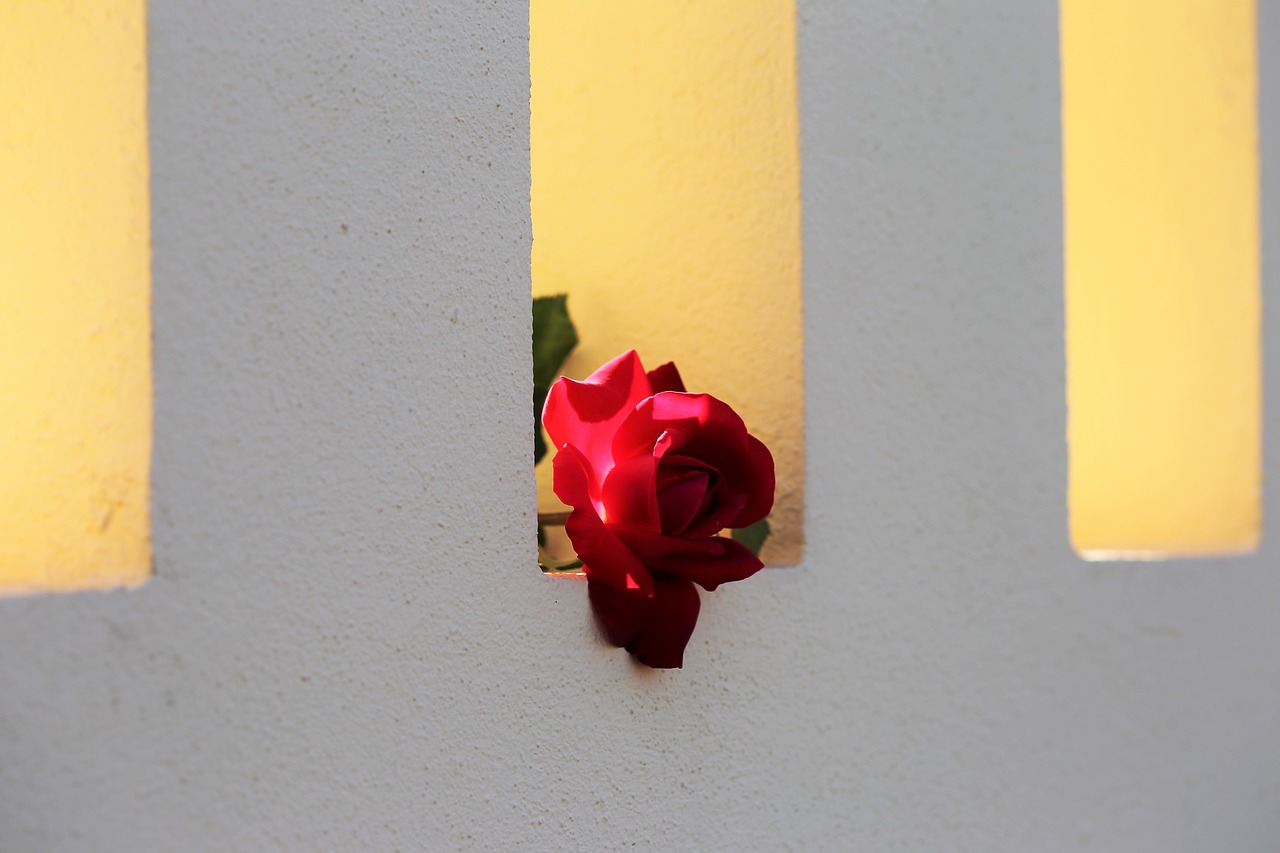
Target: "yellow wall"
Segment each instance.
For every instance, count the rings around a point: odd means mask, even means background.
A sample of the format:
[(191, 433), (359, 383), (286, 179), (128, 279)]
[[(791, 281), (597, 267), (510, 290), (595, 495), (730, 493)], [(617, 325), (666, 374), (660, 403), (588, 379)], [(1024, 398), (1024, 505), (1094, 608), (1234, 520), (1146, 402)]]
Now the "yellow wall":
[(1061, 0), (1062, 41), (1071, 538), (1085, 556), (1183, 555), (1247, 551), (1257, 546), (1261, 528), (1260, 264), (1254, 7), (1252, 0)]
[[(799, 163), (795, 65), (794, 0), (660, 0), (640, 3), (621, 0), (531, 0), (533, 294), (567, 292), (582, 343), (565, 371), (580, 378), (616, 354), (634, 346), (648, 367), (675, 359), (691, 390), (709, 392), (732, 404), (775, 455), (779, 475), (773, 539), (763, 556), (774, 565), (799, 561), (803, 532), (803, 389)], [(544, 477), (540, 479), (540, 506), (555, 505)]]
[(148, 504), (151, 405), (149, 299), (149, 227), (144, 0), (3, 0), (0, 4), (0, 592), (73, 589), (139, 583), (149, 573)]

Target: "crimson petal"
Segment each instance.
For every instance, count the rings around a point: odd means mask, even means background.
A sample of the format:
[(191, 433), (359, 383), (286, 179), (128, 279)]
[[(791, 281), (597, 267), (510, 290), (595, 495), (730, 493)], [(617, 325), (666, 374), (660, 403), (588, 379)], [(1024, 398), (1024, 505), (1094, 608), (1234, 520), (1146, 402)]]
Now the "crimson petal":
[(656, 501), (660, 516), (662, 532), (678, 535), (684, 532), (704, 508), (708, 499), (709, 471), (696, 469), (687, 469), (678, 476), (668, 477), (656, 493)]
[(685, 392), (686, 388), (674, 362), (668, 362), (648, 372), (648, 376), (654, 394), (665, 391)]
[(610, 526), (610, 531), (627, 546), (655, 576), (665, 573), (678, 576), (697, 583), (712, 592), (719, 584), (742, 580), (752, 575), (764, 565), (747, 547), (727, 537), (710, 536), (696, 539), (667, 536), (624, 526)]
[(619, 459), (645, 451), (665, 432), (671, 452), (690, 457), (720, 469), (724, 473), (732, 475), (725, 467), (735, 469), (744, 463), (747, 450), (747, 430), (741, 418), (725, 403), (707, 394), (662, 392), (640, 402), (633, 412), (623, 420), (613, 441), (613, 451)]
[(665, 556), (645, 557), (644, 562), (654, 573), (668, 573), (696, 583), (712, 592), (720, 584), (744, 580), (764, 567), (759, 558), (747, 548), (734, 540), (716, 536), (712, 541), (722, 546), (722, 550), (717, 554), (670, 554)]
[(653, 581), (651, 575), (633, 552), (607, 528), (599, 516), (590, 494), (590, 466), (583, 454), (571, 445), (563, 448), (553, 461), (553, 488), (559, 498), (574, 509), (565, 523), (566, 531), (589, 579), (623, 591), (632, 591), (644, 598), (653, 595)]
[(657, 531), (661, 527), (656, 482), (658, 460), (651, 455), (638, 455), (619, 461), (605, 477), (601, 495), (602, 502), (606, 509), (605, 518), (609, 524), (620, 523)]
[(711, 536), (694, 539), (677, 536), (671, 536), (625, 525), (617, 525), (609, 524), (610, 531), (646, 564), (651, 557), (710, 555), (715, 558), (724, 552), (723, 539)]
[(611, 446), (615, 432), (640, 402), (652, 395), (651, 385), (636, 352), (631, 350), (610, 361), (581, 382), (562, 377), (550, 389), (542, 415), (543, 424), (557, 451), (567, 444), (578, 448), (592, 465), (594, 475), (601, 479), (613, 465)]
[(589, 579), (588, 586), (589, 600), (610, 642), (615, 646), (624, 647), (633, 641), (639, 633), (647, 617), (652, 599), (641, 596), (632, 591), (621, 590), (602, 582)]
[(726, 493), (718, 496), (717, 505), (702, 518), (687, 528), (684, 535), (691, 538), (713, 536), (725, 529), (734, 526), (731, 522), (748, 502), (749, 496), (743, 492), (728, 492), (727, 488), (721, 488)]
[(768, 516), (773, 506), (776, 485), (774, 460), (771, 453), (765, 445), (753, 436), (748, 435), (747, 462), (739, 472), (741, 476), (735, 479), (732, 486), (735, 491), (740, 490), (748, 496), (748, 502), (726, 526), (735, 528), (745, 527)]
[(658, 576), (654, 580), (654, 595), (652, 599), (641, 599), (598, 584), (589, 584), (589, 595), (593, 608), (603, 623), (611, 642), (624, 647), (640, 662), (652, 668), (682, 668), (683, 653), (695, 627), (700, 608), (700, 599), (696, 588), (692, 583), (679, 578)]

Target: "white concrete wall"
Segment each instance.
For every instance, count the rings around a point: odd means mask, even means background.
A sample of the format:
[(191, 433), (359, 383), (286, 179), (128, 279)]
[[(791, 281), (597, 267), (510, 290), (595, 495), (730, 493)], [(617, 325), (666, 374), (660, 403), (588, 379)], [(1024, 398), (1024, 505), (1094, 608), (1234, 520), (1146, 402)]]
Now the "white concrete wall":
[[(0, 850), (554, 849), (1267, 850), (1280, 841), (1280, 582), (1275, 535), (1250, 559), (1123, 565), (1081, 564), (1066, 543), (1056, 4), (801, 1), (800, 43), (804, 164), (809, 474), (807, 562), (709, 595), (682, 672), (643, 671), (595, 639), (582, 586), (540, 577), (533, 565), (529, 453), (527, 57), (525, 9), (518, 3), (171, 3), (152, 7), (151, 62), (155, 238), (155, 579), (138, 591), (0, 601)], [(1280, 58), (1280, 11), (1262, 3), (1266, 256), (1280, 258)], [(1269, 401), (1280, 399), (1280, 355), (1268, 351)], [(1269, 340), (1280, 340), (1280, 299), (1267, 301)], [(1269, 418), (1269, 448), (1280, 448), (1280, 418)]]

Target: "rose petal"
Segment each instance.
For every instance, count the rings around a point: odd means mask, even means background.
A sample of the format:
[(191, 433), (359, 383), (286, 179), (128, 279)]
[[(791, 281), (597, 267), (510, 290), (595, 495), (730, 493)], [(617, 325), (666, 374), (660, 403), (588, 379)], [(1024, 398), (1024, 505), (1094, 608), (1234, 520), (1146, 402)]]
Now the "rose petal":
[(648, 530), (624, 525), (611, 525), (609, 530), (618, 538), (645, 564), (651, 557), (665, 557), (674, 555), (695, 556), (705, 555), (718, 556), (724, 552), (723, 539), (711, 536), (694, 539), (678, 536), (666, 535)]
[(648, 618), (635, 638), (625, 648), (640, 662), (652, 668), (682, 668), (684, 651), (696, 625), (700, 609), (700, 597), (693, 584), (677, 578), (662, 577), (655, 579), (655, 593), (649, 608)]
[(716, 470), (722, 479), (715, 484), (717, 497), (704, 517), (691, 523), (684, 533), (693, 537), (711, 535), (726, 527), (743, 527), (768, 515), (772, 508), (776, 486), (773, 457), (762, 442), (747, 433), (741, 418), (726, 404), (709, 395), (663, 392), (641, 402), (621, 426), (612, 446), (619, 457), (631, 455), (647, 441), (664, 440), (670, 444), (664, 459), (665, 464), (700, 464)]
[(750, 550), (730, 538), (714, 536), (696, 539), (663, 535), (624, 526), (610, 526), (610, 530), (650, 571), (655, 577), (664, 573), (675, 575), (697, 583), (712, 592), (719, 584), (742, 580), (757, 572), (764, 565)]
[(553, 488), (559, 498), (574, 509), (565, 523), (566, 531), (589, 579), (623, 591), (631, 590), (644, 597), (652, 596), (653, 578), (638, 558), (622, 541), (609, 530), (600, 518), (590, 495), (591, 476), (589, 462), (575, 446), (568, 445), (555, 457), (553, 465)]
[(670, 454), (664, 456), (658, 470), (658, 490), (660, 494), (666, 486), (669, 472), (703, 471), (707, 476), (707, 488), (691, 518), (680, 531), (669, 528), (664, 529), (664, 533), (677, 534), (685, 538), (698, 539), (713, 536), (723, 530), (725, 525), (720, 518), (727, 513), (735, 516), (741, 505), (736, 505), (726, 510), (723, 505), (728, 496), (727, 483), (716, 469), (698, 460), (685, 456)]
[(644, 557), (644, 563), (654, 572), (674, 575), (696, 583), (713, 592), (719, 584), (744, 580), (763, 568), (763, 563), (747, 548), (734, 540), (722, 537), (716, 537), (712, 540), (723, 547), (718, 554), (671, 554), (666, 556)]
[(698, 460), (664, 452), (661, 458), (661, 463), (657, 473), (658, 481), (656, 487), (660, 490), (666, 487), (672, 480), (681, 479), (691, 473), (705, 473), (709, 478), (718, 479), (719, 475), (715, 469)]
[[(696, 539), (714, 536), (730, 525), (730, 521), (735, 518), (747, 504), (750, 496), (744, 492), (732, 492), (729, 481), (716, 469), (700, 461), (681, 455), (668, 454), (664, 456), (658, 474), (658, 488), (660, 493), (664, 483), (664, 472), (669, 469), (690, 469), (695, 468), (707, 471), (709, 476), (709, 488), (702, 503), (693, 518), (679, 534), (685, 538)], [(677, 531), (663, 530), (669, 534)]]
[(726, 526), (734, 528), (745, 527), (768, 516), (773, 506), (776, 486), (774, 461), (771, 453), (761, 441), (749, 435), (748, 440), (746, 464), (737, 472), (740, 476), (733, 478), (731, 488), (748, 496), (747, 503), (741, 510)]
[(662, 392), (640, 402), (619, 427), (613, 442), (613, 451), (617, 458), (632, 456), (652, 446), (664, 432), (670, 441), (669, 452), (689, 457), (723, 470), (726, 461), (735, 469), (743, 464), (747, 450), (747, 431), (742, 419), (726, 404), (710, 395)]
[(577, 447), (591, 463), (593, 474), (601, 480), (614, 463), (611, 447), (616, 430), (633, 412), (637, 404), (652, 395), (651, 386), (637, 354), (633, 349), (610, 361), (581, 383), (563, 376), (551, 387), (543, 410), (542, 421), (557, 451), (567, 444)]
[(661, 522), (661, 532), (673, 535), (681, 535), (706, 507), (710, 477), (705, 470), (687, 469), (685, 474), (667, 478), (656, 491), (656, 502)]
[(589, 598), (611, 641), (616, 645), (624, 646), (638, 661), (653, 668), (681, 668), (685, 649), (695, 627), (700, 608), (699, 594), (693, 584), (682, 579), (656, 576), (653, 599), (642, 599), (599, 584), (589, 584)]
[(749, 501), (750, 497), (746, 492), (730, 492), (722, 480), (716, 503), (705, 512), (702, 518), (687, 528), (683, 535), (692, 538), (714, 536), (724, 529), (737, 526), (732, 523)]
[(654, 394), (665, 391), (685, 392), (686, 388), (674, 362), (668, 362), (648, 372), (648, 377)]
[(589, 600), (596, 615), (599, 619), (610, 642), (615, 646), (624, 647), (636, 637), (647, 617), (652, 598), (641, 596), (632, 591), (621, 590), (602, 582), (588, 580)]
[(660, 514), (656, 483), (658, 460), (651, 455), (638, 455), (618, 462), (605, 478), (602, 490), (602, 501), (605, 508), (605, 520), (611, 524), (616, 523), (630, 525), (657, 532), (660, 528)]

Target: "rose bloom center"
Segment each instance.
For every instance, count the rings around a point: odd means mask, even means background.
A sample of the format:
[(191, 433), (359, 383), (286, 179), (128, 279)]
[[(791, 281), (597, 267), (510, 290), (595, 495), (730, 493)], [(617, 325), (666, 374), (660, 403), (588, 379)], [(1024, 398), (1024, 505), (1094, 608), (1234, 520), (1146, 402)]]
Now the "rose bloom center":
[(657, 498), (662, 534), (678, 536), (687, 532), (689, 528), (715, 510), (721, 478), (718, 472), (694, 460), (681, 459), (668, 461), (664, 460), (659, 466), (657, 474)]

